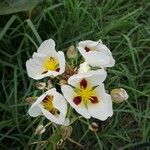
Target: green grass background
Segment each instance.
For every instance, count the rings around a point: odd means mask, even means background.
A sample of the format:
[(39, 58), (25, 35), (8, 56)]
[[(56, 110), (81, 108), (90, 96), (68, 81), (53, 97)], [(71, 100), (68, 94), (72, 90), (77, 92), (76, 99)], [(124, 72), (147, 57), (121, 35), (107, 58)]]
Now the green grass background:
[[(86, 119), (81, 119), (73, 124), (73, 132), (70, 138), (83, 145), (85, 150), (89, 150), (93, 149), (98, 150), (132, 150), (134, 146), (141, 143), (150, 142), (150, 68), (150, 4), (148, 0), (61, 0), (45, 0), (38, 5), (32, 12), (24, 12), (11, 15), (0, 16), (0, 73), (1, 77), (0, 96), (0, 150), (39, 150), (46, 149), (45, 146), (40, 146), (42, 141), (47, 139), (55, 141), (55, 135), (51, 135), (51, 128), (41, 136), (34, 135), (35, 127), (41, 122), (47, 122), (42, 118), (32, 118), (27, 114), (28, 106), (25, 102), (26, 97), (40, 94), (33, 85), (34, 81), (27, 76), (25, 65), (26, 61), (43, 41), (49, 38), (55, 39), (58, 50), (66, 51), (68, 46), (74, 44), (78, 41), (89, 39), (93, 40), (97, 40), (101, 39), (111, 50), (116, 61), (116, 65), (108, 70), (108, 76), (105, 82), (107, 90), (118, 87), (123, 87), (129, 92), (129, 100), (121, 104), (114, 104), (114, 116), (103, 122), (93, 119), (89, 119), (86, 124)], [(67, 139), (64, 149), (68, 150), (77, 149), (77, 150), (82, 148)], [(99, 125), (99, 131), (94, 133), (88, 129), (88, 124), (95, 120)], [(37, 145), (32, 143), (37, 141)], [(49, 150), (53, 148), (49, 147)]]

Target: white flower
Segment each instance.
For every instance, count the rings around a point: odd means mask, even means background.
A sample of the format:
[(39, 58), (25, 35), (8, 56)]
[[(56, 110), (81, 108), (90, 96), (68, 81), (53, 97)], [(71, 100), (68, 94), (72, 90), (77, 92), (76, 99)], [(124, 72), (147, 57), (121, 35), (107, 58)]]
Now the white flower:
[(40, 45), (40, 46), (37, 51), (38, 52), (34, 52), (32, 58), (28, 59), (26, 63), (27, 72), (29, 76), (30, 77), (37, 80), (49, 76), (56, 76), (63, 73), (65, 70), (65, 60), (64, 53), (61, 51), (56, 52), (55, 48), (55, 44), (54, 40), (50, 39), (45, 41)]
[(78, 69), (78, 73), (83, 73), (87, 72), (91, 69), (87, 62), (82, 63), (80, 64), (80, 68)]
[(96, 118), (100, 120), (105, 120), (110, 116), (113, 114), (111, 97), (105, 92), (104, 85), (102, 82), (105, 80), (106, 76), (106, 72), (102, 69), (95, 71), (90, 71), (85, 73), (79, 74), (74, 75), (69, 78), (68, 83), (71, 85), (63, 85), (61, 88), (64, 96), (73, 108), (80, 114), (84, 117), (88, 119), (88, 118), (92, 117)]
[(97, 41), (97, 42), (89, 40), (85, 40), (87, 41), (83, 41), (79, 42), (78, 49), (83, 57), (84, 57), (85, 61), (92, 66), (95, 67), (95, 66), (100, 67), (111, 67), (115, 64), (115, 60), (113, 59), (111, 51), (104, 45), (104, 43), (103, 45), (101, 40)]
[(69, 125), (69, 120), (67, 119), (65, 119), (67, 111), (67, 103), (63, 96), (59, 93), (57, 92), (55, 88), (52, 88), (39, 97), (31, 106), (28, 112), (30, 116), (35, 117), (40, 116), (38, 115), (43, 115), (48, 119), (53, 122), (57, 124)]

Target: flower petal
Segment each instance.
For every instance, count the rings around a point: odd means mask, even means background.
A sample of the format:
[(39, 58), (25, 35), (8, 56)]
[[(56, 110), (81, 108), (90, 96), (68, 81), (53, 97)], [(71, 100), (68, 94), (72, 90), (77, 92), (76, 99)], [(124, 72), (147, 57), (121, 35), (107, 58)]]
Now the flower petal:
[(109, 55), (103, 51), (89, 51), (88, 53), (84, 52), (84, 50), (82, 48), (78, 47), (78, 48), (80, 52), (84, 58), (86, 62), (92, 66), (105, 67), (109, 67), (113, 66), (115, 62), (112, 56), (113, 55)]
[(35, 63), (36, 62), (32, 59), (29, 59), (28, 61), (27, 59), (26, 66), (28, 76), (34, 79), (39, 80), (37, 79), (42, 79), (41, 73), (42, 71), (42, 66), (39, 65)]
[(83, 73), (87, 72), (91, 70), (91, 68), (87, 62), (82, 63), (80, 64), (80, 68), (78, 69), (78, 73)]
[(67, 126), (69, 126), (70, 122), (68, 118), (64, 119), (64, 121), (62, 123), (62, 125)]
[(65, 85), (64, 84), (61, 88), (63, 94), (66, 99), (73, 108), (80, 114), (84, 117), (88, 119), (91, 117), (89, 113), (88, 112), (88, 111), (82, 103), (81, 103), (78, 105), (77, 105), (73, 102), (73, 98), (77, 95), (76, 94), (73, 90), (71, 86)]
[(76, 87), (77, 85), (78, 87), (79, 82), (83, 79), (85, 79), (90, 82), (91, 85), (94, 86), (101, 84), (106, 78), (107, 74), (105, 70), (104, 69), (100, 69), (96, 71), (90, 71), (83, 73), (79, 73), (70, 77), (68, 81), (69, 84)]
[(96, 50), (101, 51), (102, 51), (109, 55), (112, 55), (111, 51), (109, 50), (107, 46), (101, 43), (99, 43), (97, 48), (99, 48)]
[(55, 108), (56, 107), (63, 115), (65, 119), (65, 117), (67, 112), (67, 103), (65, 99), (60, 93), (56, 92), (52, 95), (54, 95), (53, 103)]
[(56, 118), (56, 116), (52, 114), (48, 111), (42, 107), (41, 110), (44, 116), (49, 120), (57, 124), (62, 124), (62, 119), (60, 116), (59, 118), (59, 114)]
[(87, 106), (88, 108), (88, 110), (92, 117), (96, 118), (103, 121), (107, 119), (109, 117), (113, 115), (112, 102), (110, 95), (109, 95), (106, 93), (105, 93), (103, 85), (98, 87), (97, 86), (96, 92), (97, 90), (99, 101), (100, 102), (93, 104), (95, 103), (92, 103)]
[(32, 56), (32, 58), (35, 62), (36, 60), (38, 64), (42, 64), (44, 60), (47, 56), (47, 55), (34, 52)]
[(31, 106), (28, 111), (28, 114), (33, 117), (36, 117), (42, 114), (41, 107), (41, 105), (40, 104), (46, 95), (45, 93), (39, 97)]
[(64, 73), (65, 69), (65, 57), (63, 52), (62, 51), (58, 51), (58, 57), (60, 69), (59, 74), (60, 74)]
[(39, 106), (40, 105), (36, 105), (29, 108), (31, 109), (28, 110), (28, 114), (33, 117), (36, 117), (42, 114), (41, 109)]
[(91, 66), (106, 67), (111, 67), (115, 64), (115, 60), (113, 59), (111, 51), (107, 48), (108, 47), (104, 45), (101, 40), (97, 41), (85, 40), (87, 41), (83, 41), (79, 42), (79, 46), (77, 47), (79, 51), (84, 58), (86, 62), (90, 64)]
[(49, 40), (45, 40), (40, 46), (37, 51), (38, 53), (42, 54), (49, 55), (54, 52), (55, 52), (55, 41), (52, 39), (47, 39)]
[(87, 40), (79, 42), (79, 47), (82, 47), (83, 48), (87, 46), (90, 48), (92, 48), (96, 46), (97, 46), (100, 41), (94, 41), (90, 40)]

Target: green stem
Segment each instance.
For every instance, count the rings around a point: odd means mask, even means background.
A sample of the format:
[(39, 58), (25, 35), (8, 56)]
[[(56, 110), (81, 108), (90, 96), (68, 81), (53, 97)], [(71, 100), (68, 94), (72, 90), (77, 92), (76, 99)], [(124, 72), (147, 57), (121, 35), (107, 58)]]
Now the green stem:
[(70, 138), (68, 138), (69, 141), (77, 145), (81, 148), (83, 149), (83, 145), (82, 145), (79, 143)]

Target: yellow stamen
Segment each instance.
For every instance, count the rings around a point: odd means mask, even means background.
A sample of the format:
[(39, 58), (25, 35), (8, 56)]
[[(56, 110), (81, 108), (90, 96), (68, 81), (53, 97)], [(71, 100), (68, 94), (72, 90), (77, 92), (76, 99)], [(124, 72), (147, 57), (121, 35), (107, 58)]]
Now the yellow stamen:
[(79, 87), (75, 89), (76, 95), (73, 100), (73, 102), (77, 105), (81, 103), (81, 100), (85, 105), (85, 107), (88, 103), (92, 103), (94, 104), (98, 103), (99, 100), (97, 96), (96, 97), (96, 92), (93, 87), (91, 87), (89, 83), (88, 83), (86, 79), (82, 79), (80, 82), (79, 86), (77, 86)]
[(59, 67), (59, 65), (58, 60), (52, 57), (48, 58), (46, 58), (43, 63), (43, 67), (46, 71), (50, 70), (54, 71), (58, 69)]
[(59, 114), (59, 110), (53, 106), (53, 96), (49, 95), (51, 96), (47, 96), (43, 99), (42, 103), (43, 107), (54, 115), (57, 114)]
[(78, 95), (82, 97), (82, 98), (85, 102), (90, 99), (90, 97), (95, 95), (94, 91), (90, 88), (88, 86), (87, 88), (83, 89), (85, 88), (81, 88), (77, 93)]

